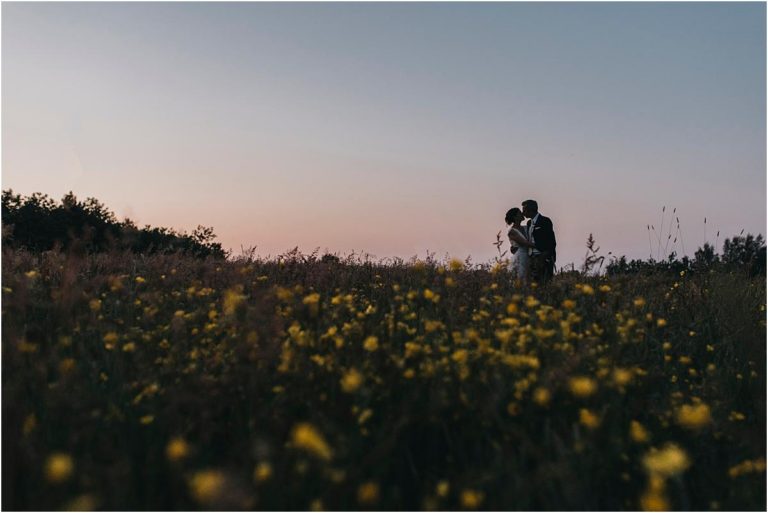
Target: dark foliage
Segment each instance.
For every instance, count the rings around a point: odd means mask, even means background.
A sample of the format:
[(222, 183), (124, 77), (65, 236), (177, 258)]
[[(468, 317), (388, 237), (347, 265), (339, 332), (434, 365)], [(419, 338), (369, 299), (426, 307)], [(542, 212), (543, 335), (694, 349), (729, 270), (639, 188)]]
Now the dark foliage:
[(81, 253), (98, 253), (114, 250), (125, 250), (142, 254), (167, 254), (180, 252), (203, 258), (208, 257), (223, 258), (227, 256), (220, 243), (215, 242), (215, 235), (212, 228), (200, 226), (191, 234), (179, 233), (171, 229), (146, 226), (140, 229), (129, 219), (120, 222), (106, 206), (93, 197), (80, 202), (72, 192), (65, 195), (59, 203), (44, 194), (35, 193), (27, 197), (13, 193), (11, 189), (2, 191), (2, 210), (3, 244), (9, 247), (22, 248), (37, 252), (59, 249)]
[(762, 235), (755, 236), (748, 234), (744, 236), (740, 235), (724, 241), (722, 254), (717, 254), (714, 247), (707, 242), (695, 252), (694, 258), (690, 259), (686, 256), (678, 259), (676, 253), (670, 254), (667, 260), (629, 260), (624, 256), (612, 258), (610, 263), (606, 267), (606, 272), (608, 276), (623, 275), (648, 275), (658, 273), (703, 272), (715, 270), (727, 272), (743, 273), (749, 276), (764, 276), (766, 272), (766, 246)]

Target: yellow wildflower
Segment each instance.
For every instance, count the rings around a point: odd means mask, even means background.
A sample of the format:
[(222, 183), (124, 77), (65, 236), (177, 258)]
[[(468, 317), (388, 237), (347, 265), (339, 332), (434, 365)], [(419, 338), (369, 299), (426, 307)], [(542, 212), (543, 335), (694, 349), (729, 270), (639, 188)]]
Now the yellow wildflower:
[(458, 259), (454, 258), (453, 260), (452, 258), (449, 264), (449, 267), (451, 271), (456, 272), (460, 271), (464, 269), (464, 262)]
[(667, 321), (666, 320), (662, 318), (658, 318), (657, 321), (657, 326), (659, 327), (663, 327), (667, 325)]
[(190, 486), (193, 497), (200, 503), (207, 504), (216, 500), (222, 493), (225, 483), (225, 478), (222, 472), (215, 470), (203, 470), (195, 473), (190, 481)]
[(746, 460), (730, 468), (728, 472), (730, 478), (734, 478), (745, 474), (763, 472), (766, 468), (766, 461), (762, 458), (754, 460)]
[(562, 307), (568, 310), (570, 310), (574, 309), (576, 305), (576, 304), (575, 300), (567, 299), (562, 302)]
[(447, 480), (443, 480), (438, 482), (436, 486), (436, 493), (437, 497), (446, 498), (450, 490), (450, 485)]
[(103, 338), (104, 345), (105, 349), (109, 350), (113, 350), (117, 341), (119, 337), (118, 337), (117, 333), (113, 332), (108, 332)]
[(65, 508), (68, 511), (95, 511), (98, 507), (98, 499), (94, 495), (85, 493), (87, 494), (82, 494), (76, 497), (72, 500), (68, 502)]
[(746, 416), (742, 413), (735, 411), (731, 411), (729, 415), (729, 420), (732, 421), (740, 421), (745, 420)]
[(373, 411), (369, 408), (367, 408), (359, 415), (358, 420), (358, 424), (362, 425), (368, 421), (373, 415)]
[(347, 393), (352, 393), (359, 389), (363, 382), (363, 375), (356, 369), (352, 368), (342, 377), (340, 382), (343, 391)]
[(643, 463), (646, 470), (649, 474), (654, 474), (663, 477), (670, 477), (681, 473), (687, 469), (690, 465), (690, 461), (685, 451), (673, 443), (669, 443), (661, 449), (651, 449), (643, 458)]
[(173, 462), (182, 460), (188, 456), (189, 452), (189, 447), (186, 441), (181, 437), (175, 437), (169, 441), (166, 447), (166, 456), (168, 460)]
[(664, 494), (656, 491), (649, 490), (643, 493), (640, 500), (642, 510), (647, 511), (669, 511), (671, 508)]
[(471, 489), (464, 489), (461, 493), (461, 504), (464, 508), (469, 509), (477, 509), (483, 501), (484, 496), (483, 492)]
[(310, 311), (313, 315), (317, 315), (318, 307), (320, 300), (320, 294), (315, 292), (308, 295), (303, 298), (302, 303), (309, 306)]
[(89, 307), (92, 312), (97, 312), (101, 309), (102, 305), (102, 301), (99, 299), (93, 299), (89, 301)]
[(584, 376), (578, 376), (570, 379), (569, 382), (569, 389), (573, 395), (579, 398), (585, 398), (594, 394), (597, 389), (597, 383), (591, 378)]
[(267, 481), (272, 475), (272, 465), (268, 462), (259, 462), (254, 470), (253, 477), (255, 482), (259, 483)]
[(534, 308), (538, 306), (540, 303), (536, 298), (532, 296), (528, 296), (526, 299), (525, 303), (526, 307), (530, 308)]
[(681, 406), (676, 415), (677, 423), (683, 427), (690, 429), (699, 429), (711, 422), (710, 407), (702, 403), (700, 404), (686, 404)]
[(358, 501), (362, 504), (372, 504), (378, 501), (379, 495), (379, 485), (374, 482), (366, 482), (359, 486), (357, 495)]
[(451, 359), (456, 362), (462, 364), (466, 363), (466, 362), (468, 358), (468, 351), (465, 349), (460, 349), (458, 350), (457, 350), (452, 354)]
[(509, 328), (505, 330), (496, 330), (494, 333), (495, 337), (500, 341), (502, 345), (508, 344), (511, 340), (515, 332)]
[(648, 441), (649, 437), (647, 430), (646, 430), (639, 421), (632, 420), (630, 424), (630, 437), (634, 442), (641, 443)]
[(371, 335), (366, 338), (363, 344), (364, 350), (371, 352), (378, 350), (379, 346), (379, 342), (376, 336)]
[(304, 450), (323, 460), (329, 461), (332, 457), (332, 450), (321, 434), (317, 430), (314, 426), (308, 423), (299, 423), (294, 428), (291, 435), (291, 440), (294, 446)]
[(48, 481), (52, 483), (60, 483), (69, 479), (73, 473), (74, 465), (73, 459), (70, 455), (63, 453), (53, 453), (47, 458), (45, 466), (45, 474)]
[(633, 374), (631, 370), (620, 368), (615, 368), (613, 372), (613, 379), (614, 383), (618, 386), (623, 386), (627, 384), (632, 380)]
[(236, 287), (228, 289), (224, 293), (222, 309), (225, 315), (230, 316), (234, 314), (240, 305), (244, 302), (246, 297), (241, 292), (243, 287)]
[(534, 402), (540, 406), (546, 406), (550, 402), (551, 396), (549, 390), (543, 387), (539, 387), (534, 390), (533, 394), (533, 398)]
[(579, 422), (589, 429), (596, 429), (600, 425), (600, 421), (599, 417), (587, 409), (581, 408), (579, 414)]
[(441, 321), (431, 320), (424, 320), (424, 328), (425, 332), (430, 333), (443, 329), (444, 329), (445, 325)]

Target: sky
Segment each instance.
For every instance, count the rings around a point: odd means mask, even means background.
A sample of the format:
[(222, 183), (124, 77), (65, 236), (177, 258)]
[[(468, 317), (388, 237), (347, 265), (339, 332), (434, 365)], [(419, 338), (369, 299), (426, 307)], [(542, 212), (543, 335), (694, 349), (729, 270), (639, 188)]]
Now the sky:
[(297, 246), (303, 251), (366, 252), (378, 258), (437, 255), (487, 262), (496, 255), (495, 241), (507, 210), (530, 198), (553, 220), (558, 243), (558, 266), (583, 262), (586, 237), (592, 232), (603, 253), (646, 259), (659, 243), (649, 244), (648, 224), (667, 237), (673, 207), (682, 237), (667, 250), (690, 254), (707, 240), (711, 243), (742, 231), (766, 234), (766, 4), (759, 3), (2, 3), (2, 187), (24, 195), (39, 191), (58, 199), (71, 190), (80, 198), (96, 197), (123, 219), (190, 232), (198, 225), (212, 226), (220, 242), (236, 254), (253, 245), (260, 256), (275, 255)]

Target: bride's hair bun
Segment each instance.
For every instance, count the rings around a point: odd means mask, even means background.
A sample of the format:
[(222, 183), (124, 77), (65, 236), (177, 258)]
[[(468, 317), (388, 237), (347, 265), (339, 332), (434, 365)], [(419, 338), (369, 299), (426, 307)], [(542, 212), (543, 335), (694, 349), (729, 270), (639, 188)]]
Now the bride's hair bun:
[(522, 213), (521, 209), (515, 207), (509, 210), (508, 210), (505, 216), (505, 221), (507, 224), (511, 224), (517, 215)]

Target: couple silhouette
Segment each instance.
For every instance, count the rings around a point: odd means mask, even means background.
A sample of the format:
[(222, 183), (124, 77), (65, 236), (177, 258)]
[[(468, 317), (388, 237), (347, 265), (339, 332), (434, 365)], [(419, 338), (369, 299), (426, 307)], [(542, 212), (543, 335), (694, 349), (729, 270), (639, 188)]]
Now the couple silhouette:
[[(525, 283), (533, 282), (544, 283), (552, 280), (556, 258), (556, 242), (552, 220), (538, 212), (538, 203), (531, 199), (522, 202), (522, 209), (516, 207), (508, 210), (505, 216), (505, 221), (509, 228), (508, 233), (511, 249), (511, 269), (518, 279)], [(528, 218), (527, 224), (522, 223)]]

